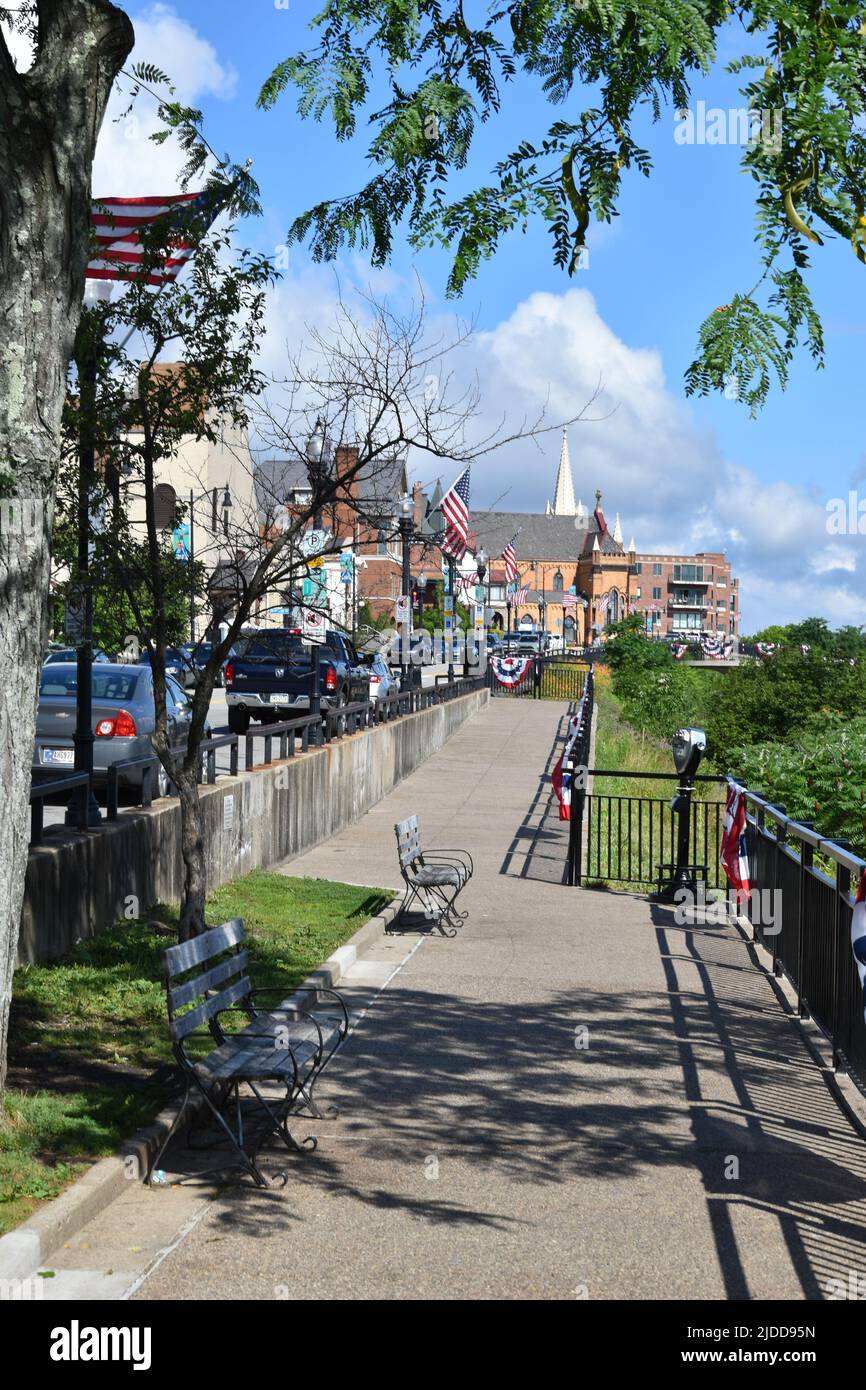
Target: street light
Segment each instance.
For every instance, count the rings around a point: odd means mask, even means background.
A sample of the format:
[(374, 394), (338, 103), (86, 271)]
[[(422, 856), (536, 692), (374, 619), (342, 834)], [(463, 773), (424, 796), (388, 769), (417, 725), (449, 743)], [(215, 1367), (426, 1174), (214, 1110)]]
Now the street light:
[[(320, 532), (323, 526), (322, 511), (322, 496), (329, 478), (330, 448), (324, 420), (320, 415), (306, 445), (306, 454), (308, 473), (314, 499), (314, 512), (313, 525), (315, 531)], [(321, 652), (319, 643), (313, 643), (310, 683), (310, 716), (320, 715), (321, 706), (320, 683)]]
[(408, 648), (411, 635), (411, 585), (410, 562), (410, 544), (413, 528), (413, 499), (407, 491), (400, 499), (400, 514), (398, 522), (402, 549), (402, 589), (404, 609), (408, 614), (404, 621), (404, 629), (401, 639), (401, 690), (406, 690), (410, 684), (408, 672), (409, 654)]
[[(76, 684), (76, 726), (73, 738), (75, 773), (88, 773), (89, 781), (76, 798), (84, 810), (83, 823), (88, 826), (101, 825), (102, 813), (93, 791), (93, 752), (94, 740), (92, 709), (92, 644), (93, 600), (90, 570), (90, 500), (95, 471), (94, 417), (96, 402), (97, 368), (102, 335), (97, 339), (87, 326), (81, 337), (78, 359), (80, 414), (79, 437), (79, 469), (77, 503), (77, 568), (76, 583), (80, 620)], [(88, 279), (82, 297), (85, 308), (95, 313), (112, 298), (112, 281)], [(76, 824), (79, 818), (74, 802), (70, 801), (65, 817), (66, 825)]]

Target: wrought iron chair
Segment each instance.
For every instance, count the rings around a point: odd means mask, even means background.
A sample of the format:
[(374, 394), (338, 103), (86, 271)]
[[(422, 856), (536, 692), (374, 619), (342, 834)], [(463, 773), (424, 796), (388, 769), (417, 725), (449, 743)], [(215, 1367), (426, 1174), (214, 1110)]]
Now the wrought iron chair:
[(395, 825), (400, 869), (406, 888), (403, 903), (394, 925), (401, 923), (416, 898), (423, 906), (424, 916), (431, 920), (443, 935), (453, 937), (469, 914), (458, 911), (455, 905), (458, 897), (474, 873), (474, 863), (468, 851), (449, 849), (422, 849), (417, 815)]

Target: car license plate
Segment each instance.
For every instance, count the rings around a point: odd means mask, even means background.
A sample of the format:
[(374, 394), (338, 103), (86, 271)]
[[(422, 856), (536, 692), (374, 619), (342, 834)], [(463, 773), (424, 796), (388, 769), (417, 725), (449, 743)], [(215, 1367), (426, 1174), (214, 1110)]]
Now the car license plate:
[(44, 748), (42, 751), (42, 764), (74, 765), (74, 750), (70, 749), (52, 749)]

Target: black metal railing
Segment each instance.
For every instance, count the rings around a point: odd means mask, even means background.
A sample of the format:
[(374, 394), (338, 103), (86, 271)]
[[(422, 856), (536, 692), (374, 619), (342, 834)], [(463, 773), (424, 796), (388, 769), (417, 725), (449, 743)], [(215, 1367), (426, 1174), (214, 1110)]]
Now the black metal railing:
[[(30, 846), (42, 844), (44, 827), (44, 805), (45, 799), (58, 793), (76, 792), (83, 787), (90, 787), (91, 778), (88, 773), (82, 772), (31, 784), (30, 797), (31, 818), (30, 839)], [(87, 812), (89, 796), (83, 796), (79, 793), (71, 798), (75, 808), (75, 824), (77, 829), (87, 829)]]
[[(229, 748), (229, 764), (225, 775), (237, 776), (240, 744), (244, 745), (244, 771), (293, 757), (323, 744), (432, 707), (486, 688), (486, 676), (456, 679), (452, 682), (428, 688), (414, 687), (373, 701), (359, 702), (328, 710), (319, 715), (307, 715), (283, 722), (266, 724), (245, 734), (218, 735), (201, 741), (198, 749), (197, 783), (214, 784), (220, 770), (217, 766), (217, 751), (223, 748)], [(159, 796), (158, 779), (159, 758), (155, 754), (124, 760), (110, 766), (107, 773), (107, 820), (117, 820), (120, 786), (131, 769), (141, 768), (139, 805), (147, 808)], [(44, 800), (75, 791), (90, 781), (88, 774), (80, 773), (34, 783), (31, 789), (31, 845), (41, 844), (44, 832)], [(181, 742), (172, 748), (174, 758), (185, 757), (186, 744)], [(84, 829), (83, 812), (76, 823)], [(258, 743), (264, 744), (263, 757), (257, 748)]]
[[(597, 782), (605, 778), (664, 781), (677, 788), (681, 779), (677, 773), (654, 773), (587, 768), (585, 777), (592, 778), (592, 790), (576, 789), (572, 800), (567, 882), (579, 886), (589, 881), (629, 884), (639, 890), (653, 888), (670, 879), (677, 860), (678, 813), (672, 808), (671, 799), (597, 791)], [(721, 887), (725, 878), (719, 861), (725, 804), (720, 801), (692, 799), (690, 803), (689, 863), (708, 888)], [(698, 782), (717, 784), (725, 779), (710, 776), (694, 778)]]
[(799, 1015), (811, 1017), (831, 1043), (834, 1070), (847, 1070), (861, 1089), (866, 1091), (866, 1028), (863, 993), (851, 947), (852, 879), (866, 872), (866, 861), (850, 851), (845, 842), (820, 836), (811, 825), (789, 819), (782, 808), (744, 787), (747, 810), (746, 834), (752, 892), (747, 910), (756, 938), (772, 955), (775, 974), (785, 974), (796, 991)]

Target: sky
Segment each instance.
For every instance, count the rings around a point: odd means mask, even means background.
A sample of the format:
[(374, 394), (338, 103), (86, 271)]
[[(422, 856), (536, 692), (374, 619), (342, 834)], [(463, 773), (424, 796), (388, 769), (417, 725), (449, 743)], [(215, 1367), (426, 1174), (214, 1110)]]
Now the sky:
[[(587, 265), (571, 278), (554, 266), (548, 233), (538, 224), (505, 240), (459, 301), (445, 299), (449, 257), (441, 250), (412, 255), (398, 229), (390, 266), (374, 271), (362, 255), (346, 254), (336, 266), (314, 265), (304, 246), (293, 246), (268, 308), (262, 360), (276, 373), (285, 351), (303, 342), (307, 325), (332, 323), (337, 288), (368, 287), (405, 305), (421, 284), (432, 326), (451, 334), (458, 316), (475, 324), (472, 338), (454, 357), (455, 378), (479, 386), (478, 434), (501, 423), (511, 431), (544, 412), (548, 425), (586, 413), (568, 432), (575, 491), (587, 503), (600, 488), (607, 517), (619, 513), (624, 536), (643, 551), (725, 550), (741, 580), (743, 633), (816, 614), (833, 624), (866, 623), (866, 538), (828, 531), (828, 504), (866, 486), (862, 384), (866, 275), (846, 244), (830, 240), (813, 254), (812, 289), (827, 332), (827, 369), (818, 373), (805, 355), (795, 363), (787, 393), (777, 388), (755, 421), (737, 400), (685, 398), (682, 375), (695, 354), (698, 326), (707, 313), (757, 281), (752, 180), (740, 170), (736, 145), (682, 144), (675, 139), (676, 116), (668, 109), (654, 127), (648, 120), (638, 128), (653, 157), (652, 178), (627, 173), (617, 219), (589, 232)], [(151, 60), (171, 76), (180, 97), (203, 109), (210, 145), (239, 161), (250, 158), (262, 194), (263, 216), (242, 226), (243, 244), (274, 254), (293, 218), (315, 201), (356, 189), (368, 175), (364, 136), (338, 146), (328, 126), (299, 118), (290, 93), (269, 113), (255, 109), (259, 88), (276, 62), (306, 45), (314, 7), (303, 0), (178, 0), (125, 5), (137, 33), (133, 60)], [(146, 97), (125, 117), (126, 97), (117, 92), (99, 138), (93, 190), (97, 196), (164, 194), (176, 190), (181, 157), (171, 145), (154, 146), (155, 112)], [(541, 511), (553, 493), (561, 435), (555, 431), (492, 452), (473, 467), (472, 506)], [(541, 136), (552, 119), (569, 116), (572, 107), (550, 108), (532, 83), (520, 77), (508, 90), (502, 117), (482, 130), (469, 171), (478, 182), (521, 139)], [(722, 65), (746, 46), (732, 27), (721, 35), (719, 65), (693, 84), (692, 102), (725, 109), (743, 104)], [(423, 457), (412, 459), (415, 475), (426, 485), (443, 469)], [(576, 92), (574, 110), (586, 104), (586, 94)]]

